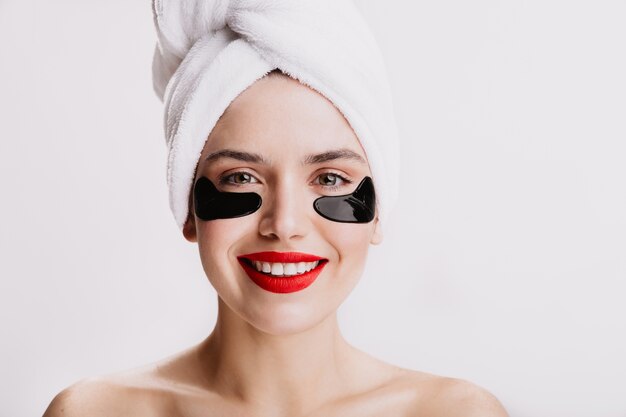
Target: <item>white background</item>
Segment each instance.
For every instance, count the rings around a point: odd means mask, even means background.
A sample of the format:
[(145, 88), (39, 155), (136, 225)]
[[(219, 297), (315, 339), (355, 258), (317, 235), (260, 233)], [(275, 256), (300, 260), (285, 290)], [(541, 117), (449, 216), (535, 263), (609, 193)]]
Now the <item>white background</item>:
[[(468, 379), (491, 390), (515, 417), (626, 417), (626, 76), (626, 4), (622, 1), (486, 1), (445, 0), (416, 2), (359, 2), (383, 50), (390, 73), (403, 148), (401, 199), (382, 246), (373, 249), (363, 280), (340, 309), (342, 330), (351, 343), (385, 360), (406, 367)], [(171, 354), (203, 339), (211, 330), (216, 316), (216, 295), (202, 272), (196, 246), (185, 242), (169, 210), (165, 180), (165, 145), (162, 132), (162, 106), (152, 91), (150, 67), (155, 37), (149, 1), (0, 0), (0, 258), (0, 413), (1, 417), (40, 416), (55, 393), (81, 378), (136, 367)]]

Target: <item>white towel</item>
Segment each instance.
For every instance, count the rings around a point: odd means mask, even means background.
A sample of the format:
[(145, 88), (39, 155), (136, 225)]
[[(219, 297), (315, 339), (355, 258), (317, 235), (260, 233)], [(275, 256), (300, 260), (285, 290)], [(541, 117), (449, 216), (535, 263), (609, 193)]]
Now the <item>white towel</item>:
[(241, 92), (273, 69), (279, 69), (325, 96), (340, 110), (353, 129), (367, 155), (377, 195), (379, 217), (382, 223), (397, 200), (399, 175), (399, 159), (396, 128), (387, 76), (381, 53), (367, 25), (353, 4), (347, 0), (153, 0), (153, 11), (158, 37), (152, 68), (154, 89), (165, 105), (164, 124), (168, 150), (167, 179), (171, 209), (181, 230), (187, 218), (189, 197), (196, 167), (207, 137), (226, 108)]

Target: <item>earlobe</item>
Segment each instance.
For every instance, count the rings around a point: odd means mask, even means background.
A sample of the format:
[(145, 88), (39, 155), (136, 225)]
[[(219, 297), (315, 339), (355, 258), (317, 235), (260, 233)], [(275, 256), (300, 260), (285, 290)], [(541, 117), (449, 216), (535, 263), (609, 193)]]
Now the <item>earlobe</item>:
[(379, 219), (377, 216), (374, 221), (375, 222), (374, 229), (370, 243), (374, 245), (377, 245), (381, 243), (383, 239), (382, 229), (380, 223)]
[(183, 234), (186, 240), (193, 243), (197, 241), (197, 237), (195, 221), (195, 217), (192, 212), (189, 212), (187, 219), (183, 227)]

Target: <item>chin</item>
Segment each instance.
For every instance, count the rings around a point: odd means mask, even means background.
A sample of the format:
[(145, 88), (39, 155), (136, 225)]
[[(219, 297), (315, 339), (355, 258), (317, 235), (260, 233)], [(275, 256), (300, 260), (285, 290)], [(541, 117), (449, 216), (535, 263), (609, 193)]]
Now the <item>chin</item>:
[(314, 305), (306, 306), (294, 301), (294, 305), (286, 305), (270, 307), (266, 306), (260, 306), (260, 311), (249, 311), (247, 315), (242, 315), (249, 323), (260, 331), (271, 335), (282, 336), (300, 333), (309, 330), (317, 325), (326, 318), (331, 311), (325, 312)]

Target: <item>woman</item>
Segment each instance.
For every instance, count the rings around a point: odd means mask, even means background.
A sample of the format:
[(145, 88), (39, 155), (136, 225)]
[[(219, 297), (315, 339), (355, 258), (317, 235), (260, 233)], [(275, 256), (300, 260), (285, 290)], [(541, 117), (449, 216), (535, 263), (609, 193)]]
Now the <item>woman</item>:
[[(359, 111), (368, 118), (368, 131), (351, 110), (360, 109), (358, 99), (329, 101), (330, 82), (318, 82), (322, 77), (309, 76), (314, 89), (276, 69), (248, 84), (242, 83), (235, 99), (222, 101), (226, 108), (202, 107), (202, 84), (197, 78), (209, 72), (230, 76), (227, 71), (204, 68), (186, 56), (194, 50), (199, 58), (208, 53), (196, 39), (176, 65), (176, 70), (164, 78), (166, 104), (166, 131), (169, 147), (168, 176), (172, 209), (186, 239), (197, 244), (204, 271), (218, 294), (218, 318), (213, 332), (201, 343), (160, 362), (128, 372), (83, 380), (59, 393), (43, 416), (280, 416), (507, 416), (494, 396), (470, 383), (401, 368), (378, 360), (348, 344), (338, 329), (337, 310), (361, 277), (370, 244), (382, 242), (382, 212), (391, 194), (382, 192), (384, 170), (372, 162), (376, 147), (363, 139), (386, 124), (373, 113)], [(210, 119), (217, 114), (199, 155), (185, 161), (185, 139), (203, 128), (189, 127), (190, 120)], [(157, 29), (167, 26), (158, 20), (167, 6), (155, 4)], [(222, 52), (239, 38), (225, 34)], [(168, 61), (166, 48), (160, 49), (156, 64)], [(161, 46), (175, 44), (161, 32)], [(191, 181), (176, 175), (188, 171)], [(220, 92), (205, 95), (210, 102)], [(232, 27), (242, 23), (231, 17)], [(199, 107), (210, 114), (195, 113)], [(293, 69), (286, 60), (281, 66)]]

